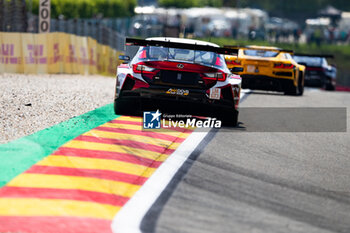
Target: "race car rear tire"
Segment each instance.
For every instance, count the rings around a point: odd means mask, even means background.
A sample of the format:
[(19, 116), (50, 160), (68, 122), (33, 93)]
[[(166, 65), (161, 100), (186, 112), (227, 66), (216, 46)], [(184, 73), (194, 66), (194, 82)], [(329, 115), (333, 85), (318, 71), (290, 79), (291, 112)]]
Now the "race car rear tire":
[(332, 84), (331, 80), (327, 79), (325, 80), (324, 89), (330, 91), (334, 91), (335, 90), (335, 86)]
[(126, 113), (128, 109), (127, 109), (125, 105), (121, 104), (123, 103), (119, 101), (118, 100), (117, 98), (114, 102), (114, 111), (116, 115), (121, 115), (125, 114), (125, 111)]
[(304, 74), (301, 72), (299, 72), (298, 87), (298, 95), (301, 96), (303, 95), (304, 89)]
[(222, 122), (223, 126), (229, 126), (233, 127), (237, 126), (238, 122), (238, 118), (239, 112), (235, 110), (227, 110), (229, 111), (224, 111), (223, 113), (219, 118)]
[(298, 84), (296, 87), (292, 81), (289, 86), (288, 88), (287, 86), (287, 90), (285, 90), (284, 94), (287, 95), (299, 96), (303, 95), (304, 90), (303, 77), (301, 76), (302, 77), (298, 79)]
[(136, 115), (138, 113), (136, 107), (135, 109), (135, 104), (134, 104), (131, 102), (127, 102), (120, 98), (116, 99), (115, 98), (114, 105), (114, 111), (116, 115)]
[(284, 92), (285, 95), (291, 95), (295, 96), (298, 95), (299, 90), (299, 86), (294, 86), (294, 84), (290, 84), (292, 85), (288, 85), (290, 86), (288, 87), (287, 88)]
[(325, 88), (325, 90), (332, 91), (336, 90), (335, 89), (335, 87), (331, 84), (327, 84)]

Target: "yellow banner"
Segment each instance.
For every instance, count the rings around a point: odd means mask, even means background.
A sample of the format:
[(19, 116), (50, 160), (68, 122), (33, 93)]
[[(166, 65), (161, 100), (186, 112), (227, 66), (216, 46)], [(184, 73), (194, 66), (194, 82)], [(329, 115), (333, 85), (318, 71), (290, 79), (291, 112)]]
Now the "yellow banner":
[(23, 67), (24, 57), (22, 51), (22, 37), (20, 33), (0, 33), (0, 43), (1, 41), (0, 48), (0, 72), (17, 73), (23, 73)]
[(17, 73), (40, 74), (46, 73), (51, 74), (65, 73), (68, 74), (78, 74), (87, 75), (92, 74), (115, 75), (117, 65), (121, 63), (117, 57), (122, 53), (104, 45), (99, 44), (96, 40), (89, 37), (83, 37), (59, 32), (43, 34), (17, 33), (8, 33), (0, 32), (0, 73)]
[(64, 56), (64, 44), (60, 42), (60, 36), (64, 36), (64, 33), (51, 33), (53, 34), (48, 34), (46, 35), (48, 40), (48, 54), (47, 52), (48, 58), (48, 73), (52, 74), (63, 73), (64, 73), (64, 64), (63, 60)]
[(90, 74), (94, 74), (97, 73), (97, 41), (89, 37), (88, 39), (89, 57), (89, 72)]

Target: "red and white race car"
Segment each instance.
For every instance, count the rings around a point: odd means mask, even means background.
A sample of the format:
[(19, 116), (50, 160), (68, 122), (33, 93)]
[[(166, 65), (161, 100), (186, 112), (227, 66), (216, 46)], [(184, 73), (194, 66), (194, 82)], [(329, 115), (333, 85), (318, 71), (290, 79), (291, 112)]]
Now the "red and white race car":
[[(233, 125), (237, 125), (238, 115), (238, 107), (240, 98), (241, 84), (241, 80), (240, 76), (233, 74), (226, 66), (224, 54), (237, 54), (237, 49), (221, 48), (217, 45), (212, 43), (195, 40), (175, 38), (150, 38), (145, 40), (129, 38), (126, 39), (126, 45), (135, 46), (140, 46), (135, 56), (131, 59), (127, 56), (120, 56), (120, 58), (126, 62), (117, 67), (117, 73), (114, 109), (116, 114), (137, 114), (144, 110), (149, 110), (162, 109), (162, 112), (188, 114), (195, 114), (205, 116), (217, 117), (222, 120), (224, 124)], [(241, 72), (239, 70), (232, 72)]]

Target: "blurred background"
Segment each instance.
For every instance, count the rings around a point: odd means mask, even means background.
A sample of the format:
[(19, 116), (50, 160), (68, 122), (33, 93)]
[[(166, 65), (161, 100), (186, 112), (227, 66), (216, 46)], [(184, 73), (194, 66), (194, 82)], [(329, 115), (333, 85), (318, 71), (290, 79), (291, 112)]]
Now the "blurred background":
[[(110, 46), (120, 51), (124, 50), (124, 37), (135, 37), (142, 38), (158, 36), (195, 38), (209, 41), (222, 45), (271, 45), (294, 50), (301, 53), (332, 54), (336, 57), (332, 62), (338, 69), (338, 84), (350, 87), (350, 0), (296, 0), (292, 1), (274, 0), (140, 0), (81, 0), (77, 1), (65, 0), (51, 0), (51, 32), (65, 32), (82, 36), (89, 36), (95, 39), (100, 43)], [(38, 22), (39, 0), (0, 0), (0, 31), (9, 32), (38, 32)]]

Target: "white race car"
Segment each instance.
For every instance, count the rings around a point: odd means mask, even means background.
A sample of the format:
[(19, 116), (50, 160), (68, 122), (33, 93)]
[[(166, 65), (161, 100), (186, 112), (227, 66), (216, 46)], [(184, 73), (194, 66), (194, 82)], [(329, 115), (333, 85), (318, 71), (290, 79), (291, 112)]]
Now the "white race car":
[(126, 38), (126, 45), (135, 46), (140, 46), (135, 56), (131, 59), (127, 56), (119, 56), (125, 62), (117, 68), (117, 75), (114, 108), (116, 114), (137, 114), (142, 110), (148, 110), (160, 108), (164, 112), (172, 112), (217, 117), (223, 121), (223, 124), (230, 125), (236, 125), (238, 118), (238, 107), (240, 98), (241, 84), (241, 77), (232, 73), (226, 66), (224, 54), (237, 54), (237, 49), (221, 48), (215, 44), (196, 40), (173, 38), (160, 38), (150, 38), (145, 40)]

